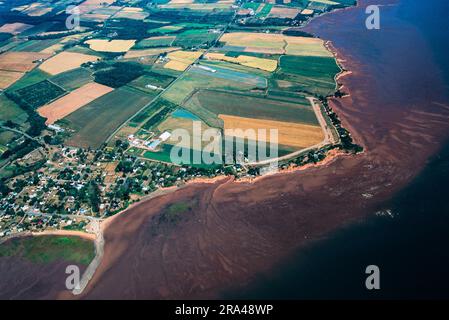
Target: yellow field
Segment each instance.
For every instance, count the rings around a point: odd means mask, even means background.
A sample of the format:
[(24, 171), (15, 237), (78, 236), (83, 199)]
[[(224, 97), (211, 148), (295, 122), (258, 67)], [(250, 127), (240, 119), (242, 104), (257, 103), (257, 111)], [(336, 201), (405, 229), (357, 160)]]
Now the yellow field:
[(37, 64), (40, 59), (45, 59), (52, 55), (49, 54), (34, 52), (7, 52), (0, 55), (0, 69), (3, 70), (22, 72), (26, 72), (32, 70)]
[(58, 120), (63, 118), (90, 102), (96, 99), (113, 90), (113, 88), (96, 83), (88, 83), (55, 101), (47, 105), (43, 106), (38, 109), (38, 113), (43, 117), (47, 118), (46, 124), (51, 124)]
[(237, 32), (224, 34), (220, 40), (230, 46), (237, 46), (247, 48), (243, 51), (249, 52), (274, 53), (295, 55), (312, 56), (332, 56), (330, 52), (325, 48), (322, 40), (317, 38), (287, 36), (280, 34), (252, 33)]
[(175, 52), (171, 52), (166, 56), (171, 60), (163, 66), (165, 67), (163, 68), (168, 68), (174, 70), (180, 71), (184, 71), (191, 64), (200, 57), (203, 53), (203, 51), (173, 51)]
[[(74, 41), (78, 40), (92, 33), (93, 32), (86, 32), (84, 33), (76, 34), (64, 37), (60, 42), (53, 45), (39, 52), (44, 53), (46, 53), (53, 54), (57, 52), (62, 50), (65, 44)], [(52, 32), (47, 32), (39, 35), (49, 34), (52, 34)]]
[(164, 69), (165, 68), (177, 71), (184, 71), (188, 68), (189, 64), (173, 60), (168, 62), (164, 65)]
[[(224, 122), (225, 135), (231, 135), (225, 131), (228, 129), (240, 129), (244, 131), (248, 129), (252, 129), (256, 131), (259, 129), (266, 129), (266, 137), (257, 137), (258, 140), (265, 141), (269, 141), (269, 129), (278, 129), (278, 144), (299, 148), (304, 148), (312, 146), (323, 141), (324, 137), (321, 127), (303, 124), (269, 120), (256, 119), (233, 116), (220, 114), (219, 116)], [(241, 138), (246, 138), (242, 135), (238, 135), (234, 134), (233, 136)]]
[(285, 37), (288, 44), (286, 48), (286, 54), (292, 55), (305, 56), (315, 56), (328, 57), (332, 57), (332, 54), (325, 48), (323, 40), (317, 38), (303, 37)]
[(229, 57), (224, 54), (220, 53), (209, 53), (205, 56), (209, 59), (214, 60), (220, 60), (234, 63), (267, 71), (272, 72), (276, 70), (277, 66), (277, 60), (273, 60), (244, 55), (240, 55), (237, 57)]
[(79, 53), (69, 52), (61, 52), (46, 61), (39, 66), (40, 69), (52, 75), (54, 75), (70, 70), (80, 67), (83, 63), (97, 61), (99, 58), (96, 56), (83, 54)]
[(124, 52), (128, 51), (131, 47), (133, 47), (136, 41), (137, 40), (118, 40), (96, 39), (92, 39), (85, 42), (89, 45), (91, 49), (96, 51), (111, 52)]
[(135, 50), (131, 50), (126, 53), (124, 57), (126, 59), (138, 58), (140, 57), (147, 56), (158, 55), (165, 52), (169, 52), (181, 49), (178, 47), (169, 47), (165, 48), (159, 48), (149, 49)]
[(21, 78), (24, 74), (25, 73), (20, 72), (8, 71), (0, 70), (0, 89), (5, 89)]

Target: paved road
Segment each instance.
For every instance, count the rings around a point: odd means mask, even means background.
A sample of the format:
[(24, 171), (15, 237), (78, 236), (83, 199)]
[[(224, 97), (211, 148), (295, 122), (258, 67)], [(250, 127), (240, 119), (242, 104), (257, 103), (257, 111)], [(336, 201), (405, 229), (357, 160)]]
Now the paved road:
[(1, 129), (11, 131), (22, 135), (30, 139), (35, 141), (41, 145), (43, 144), (35, 137), (33, 137), (22, 131), (17, 129), (8, 127), (1, 125), (0, 126)]

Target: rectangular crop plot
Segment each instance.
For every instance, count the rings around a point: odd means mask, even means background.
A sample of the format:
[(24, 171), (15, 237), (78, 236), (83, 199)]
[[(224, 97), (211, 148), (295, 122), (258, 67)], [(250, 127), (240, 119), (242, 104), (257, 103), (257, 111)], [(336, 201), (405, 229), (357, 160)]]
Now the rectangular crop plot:
[(137, 88), (151, 93), (158, 92), (159, 88), (166, 88), (169, 84), (175, 80), (175, 78), (167, 75), (158, 74), (153, 72), (147, 72), (147, 73), (136, 79), (129, 84), (129, 85)]
[(60, 87), (46, 80), (40, 82), (12, 92), (10, 95), (19, 105), (24, 105), (35, 109), (61, 96), (67, 92)]
[(322, 129), (320, 126), (301, 124), (303, 123), (296, 123), (281, 121), (265, 120), (225, 115), (220, 115), (220, 117), (224, 122), (225, 135), (228, 129), (234, 130), (239, 128), (243, 131), (233, 131), (239, 133), (232, 135), (241, 138), (246, 138), (242, 133), (248, 129), (256, 131), (260, 129), (266, 129), (266, 137), (258, 136), (257, 139), (264, 141), (270, 141), (269, 136), (270, 129), (274, 129), (278, 130), (278, 144), (296, 148), (303, 148), (315, 145), (323, 141), (324, 137)]
[(88, 83), (57, 100), (38, 109), (39, 114), (43, 117), (47, 118), (46, 124), (51, 124), (58, 120), (63, 118), (73, 112), (77, 110), (88, 103), (113, 90), (112, 88), (96, 83)]
[(121, 87), (93, 101), (71, 114), (64, 119), (69, 122), (69, 126), (73, 128), (76, 132), (72, 137), (67, 140), (68, 145), (79, 147), (92, 147), (97, 148), (124, 122), (151, 101), (151, 97), (135, 89), (127, 87)]
[(71, 70), (57, 75), (52, 77), (50, 80), (54, 83), (62, 87), (67, 90), (73, 90), (78, 88), (94, 80), (93, 79), (91, 72), (86, 69), (82, 68), (77, 69)]
[(272, 99), (264, 98), (241, 94), (202, 90), (191, 97), (195, 100), (195, 104), (213, 113), (217, 116), (221, 114), (258, 119), (270, 120), (318, 125), (318, 121), (314, 112), (310, 105), (301, 105), (284, 101), (280, 101)]
[(325, 96), (333, 93), (336, 87), (335, 76), (341, 71), (334, 58), (328, 57), (317, 57), (295, 56), (284, 56), (280, 58), (280, 69), (276, 75), (276, 79), (288, 81), (296, 83), (299, 87), (297, 89), (308, 92)]
[(32, 70), (37, 64), (40, 59), (45, 59), (52, 55), (50, 54), (34, 52), (7, 52), (0, 55), (0, 69), (3, 70), (21, 72), (26, 72)]
[(142, 40), (137, 43), (134, 48), (139, 49), (146, 48), (167, 47), (171, 46), (176, 37), (174, 36), (161, 36), (157, 37), (153, 37), (145, 39)]
[(188, 30), (183, 32), (178, 35), (176, 39), (173, 43), (174, 46), (180, 46), (184, 48), (189, 48), (201, 46), (209, 47), (214, 43), (217, 38), (219, 34), (211, 32), (206, 29), (195, 29), (193, 30)]

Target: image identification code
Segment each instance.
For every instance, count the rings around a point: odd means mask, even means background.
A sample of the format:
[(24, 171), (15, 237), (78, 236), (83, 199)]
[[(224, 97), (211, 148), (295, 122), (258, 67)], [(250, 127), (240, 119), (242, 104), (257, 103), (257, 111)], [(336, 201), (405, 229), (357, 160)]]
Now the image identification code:
[(175, 314), (178, 315), (198, 315), (204, 318), (211, 314), (226, 315), (269, 315), (273, 310), (273, 305), (268, 304), (266, 305), (258, 305), (246, 304), (242, 305), (232, 304), (220, 304), (218, 308), (214, 308), (209, 306), (189, 306), (184, 304), (181, 306), (176, 307)]

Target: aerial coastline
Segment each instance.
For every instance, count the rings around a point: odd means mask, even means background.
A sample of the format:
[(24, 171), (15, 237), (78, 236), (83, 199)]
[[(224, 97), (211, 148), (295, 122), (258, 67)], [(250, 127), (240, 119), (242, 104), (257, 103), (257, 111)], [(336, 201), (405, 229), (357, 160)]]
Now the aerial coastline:
[[(419, 146), (427, 150), (414, 159), (407, 159), (389, 154), (392, 149), (406, 153), (410, 150), (396, 140), (388, 149), (376, 143), (377, 137), (369, 130), (392, 130), (395, 136), (399, 134), (394, 127), (371, 128), (360, 120), (373, 119), (372, 107), (374, 103), (367, 104), (366, 97), (368, 80), (361, 82), (362, 75), (367, 75), (367, 71), (359, 68), (369, 66), (344, 54), (340, 54), (346, 61), (345, 67), (352, 71), (352, 75), (339, 79), (350, 95), (340, 100), (333, 100), (332, 104), (357, 141), (368, 147), (363, 155), (335, 159), (329, 166), (309, 169), (298, 173), (268, 176), (251, 184), (229, 183), (216, 191), (216, 187), (210, 187), (202, 207), (193, 219), (219, 220), (212, 225), (194, 225), (190, 219), (174, 227), (172, 231), (166, 230), (168, 238), (163, 242), (167, 250), (181, 247), (181, 241), (188, 242), (192, 245), (200, 240), (191, 233), (206, 232), (211, 235), (212, 247), (224, 247), (235, 248), (232, 260), (222, 264), (213, 262), (213, 251), (208, 250), (211, 259), (201, 258), (202, 263), (210, 263), (209, 268), (217, 271), (207, 276), (193, 270), (189, 272), (192, 283), (183, 281), (176, 276), (175, 267), (169, 263), (174, 257), (183, 258), (175, 253), (167, 251), (167, 260), (163, 260), (153, 267), (154, 272), (163, 265), (171, 280), (167, 282), (153, 278), (146, 280), (147, 287), (167, 286), (167, 291), (140, 291), (142, 297), (165, 298), (185, 297), (182, 287), (169, 286), (178, 280), (189, 288), (196, 288), (196, 297), (216, 297), (220, 288), (231, 279), (234, 284), (243, 282), (238, 288), (247, 283), (254, 273), (263, 270), (269, 272), (271, 266), (283, 256), (278, 251), (291, 252), (291, 248), (299, 248), (316, 240), (325, 238), (330, 231), (361, 221), (370, 213), (383, 208), (378, 206), (415, 177), (424, 164), (427, 156), (439, 148), (441, 141), (440, 137), (448, 134), (443, 119), (448, 119), (446, 114), (437, 115), (438, 109), (432, 117), (433, 128), (432, 139), (426, 139), (431, 143)], [(124, 271), (125, 264), (119, 260), (114, 263), (114, 270), (99, 270), (99, 276), (92, 280), (97, 283), (87, 297), (96, 298), (106, 293), (107, 283), (119, 269)], [(125, 228), (124, 219), (117, 219), (117, 228), (110, 227), (110, 236), (118, 239)], [(236, 266), (238, 260), (238, 265), (252, 265), (250, 270), (241, 269), (237, 274), (230, 275), (223, 270), (228, 265)], [(194, 195), (178, 192), (176, 197), (171, 196), (165, 201), (159, 199), (158, 204), (181, 201)], [(403, 121), (404, 129), (418, 120), (409, 118), (398, 119), (393, 108), (389, 113), (398, 122)], [(138, 214), (157, 215), (157, 211), (137, 206), (134, 217)], [(246, 236), (238, 229), (244, 227), (239, 222), (241, 218), (252, 227), (244, 228)], [(410, 141), (409, 131), (405, 129), (400, 134), (404, 135), (400, 141)], [(182, 270), (189, 270), (198, 264), (186, 262)], [(133, 242), (133, 247), (144, 245), (138, 236)], [(206, 280), (213, 283), (209, 289), (200, 289)], [(387, 102), (391, 109), (391, 102), (386, 98), (375, 105), (380, 107)], [(349, 14), (336, 12), (324, 18), (333, 21), (335, 15)], [(276, 214), (278, 205), (285, 210), (281, 218)], [(146, 239), (159, 248), (161, 240)], [(123, 262), (136, 253), (123, 253)], [(275, 235), (273, 230), (283, 230), (286, 236)], [(236, 249), (239, 241), (245, 241), (245, 248)], [(206, 194), (205, 190), (198, 185), (196, 193)], [(229, 252), (224, 248), (219, 251), (230, 259)], [(320, 209), (310, 205), (316, 201), (321, 203)], [(428, 130), (419, 130), (424, 137), (428, 136)], [(224, 229), (233, 236), (226, 236), (219, 230)], [(247, 255), (255, 254), (248, 258), (242, 257), (241, 250)], [(257, 208), (258, 218), (251, 214)], [(194, 254), (189, 250), (182, 257)], [(429, 105), (427, 101), (421, 102), (423, 107)], [(272, 209), (261, 209), (270, 204)], [(319, 26), (318, 21), (310, 25)], [(116, 295), (109, 291), (112, 298)], [(294, 209), (287, 203), (293, 203)], [(159, 250), (147, 248), (153, 252)], [(124, 279), (123, 284), (130, 282)], [(428, 67), (433, 68), (430, 61)], [(262, 184), (271, 188), (263, 188)], [(263, 247), (264, 251), (257, 249)]]
[[(333, 232), (354, 224), (362, 223), (376, 212), (387, 210), (384, 203), (415, 178), (426, 164), (428, 157), (437, 152), (448, 134), (447, 123), (449, 116), (447, 99), (434, 62), (429, 56), (423, 41), (418, 32), (395, 18), (396, 0), (380, 0), (381, 4), (392, 4), (386, 10), (386, 25), (398, 25), (398, 30), (384, 36), (362, 30), (365, 5), (374, 4), (373, 0), (362, 0), (354, 7), (341, 9), (320, 15), (308, 22), (305, 31), (322, 39), (342, 70), (334, 77), (340, 97), (329, 97), (326, 101), (357, 144), (364, 148), (362, 152), (350, 153), (333, 148), (325, 152), (326, 156), (319, 161), (303, 164), (285, 163), (282, 169), (272, 174), (238, 178), (222, 174), (210, 178), (196, 177), (176, 186), (162, 187), (131, 202), (128, 207), (108, 217), (91, 221), (99, 224), (93, 234), (82, 231), (44, 231), (40, 235), (71, 236), (87, 238), (101, 246), (92, 268), (87, 267), (90, 280), (76, 297), (67, 291), (53, 289), (47, 292), (25, 292), (23, 296), (68, 299), (132, 299), (221, 298), (225, 292), (244, 289), (261, 275), (275, 273), (279, 262), (284, 261), (293, 253), (329, 237)], [(401, 44), (420, 43), (425, 48), (401, 58), (402, 51), (397, 48), (387, 54), (387, 49), (399, 34), (404, 34)], [(435, 91), (431, 102), (427, 99), (430, 86), (415, 87), (414, 82), (421, 80), (432, 84)], [(370, 53), (376, 50), (384, 55), (384, 65), (379, 65)], [(407, 69), (408, 65), (419, 61), (424, 68), (413, 73)], [(395, 94), (393, 90), (407, 85), (404, 95)], [(30, 234), (25, 232), (14, 236), (26, 236)], [(351, 43), (361, 44), (351, 49)]]

